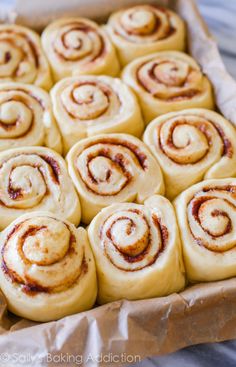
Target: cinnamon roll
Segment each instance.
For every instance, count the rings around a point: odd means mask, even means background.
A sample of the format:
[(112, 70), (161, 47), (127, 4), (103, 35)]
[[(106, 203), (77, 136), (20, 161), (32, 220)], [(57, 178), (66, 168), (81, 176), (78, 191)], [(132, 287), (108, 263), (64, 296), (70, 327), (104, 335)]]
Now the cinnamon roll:
[(39, 35), (33, 31), (25, 27), (13, 24), (7, 24), (5, 25), (0, 25), (0, 82), (7, 81), (11, 81), (32, 84), (43, 88), (49, 90), (52, 84), (52, 80), (49, 66), (46, 58), (43, 52)]
[(163, 171), (167, 197), (172, 199), (188, 187), (197, 182), (205, 178), (222, 178), (235, 176), (236, 172), (236, 131), (232, 124), (223, 117), (217, 113), (206, 109), (189, 109), (181, 111), (165, 114), (152, 121), (147, 128), (144, 135), (144, 141), (150, 148), (157, 159)]
[(152, 5), (138, 5), (129, 8), (120, 10), (111, 15), (106, 28), (117, 50), (120, 61), (123, 66), (135, 59), (135, 58), (159, 51), (170, 50), (176, 50), (183, 51), (185, 48), (185, 26), (183, 20), (174, 12), (168, 9)]
[(64, 218), (77, 225), (80, 223), (80, 203), (77, 194), (69, 177), (67, 170), (66, 164), (62, 157), (53, 150), (43, 147), (26, 147), (7, 150), (0, 153), (0, 229), (3, 229), (19, 216), (23, 214), (38, 210), (45, 210), (54, 213), (59, 213)]
[(77, 229), (70, 223), (59, 217), (47, 212), (36, 212), (23, 215), (8, 226), (0, 235), (0, 244), (1, 248), (0, 257), (1, 264), (0, 271), (0, 286), (6, 298), (9, 310), (22, 317), (41, 322), (59, 319), (65, 316), (90, 309), (95, 302), (97, 289), (95, 264), (88, 240), (86, 230), (81, 227)]
[(114, 47), (113, 46), (104, 30), (93, 21), (83, 18), (62, 18), (53, 22), (46, 28), (42, 34), (42, 44), (51, 66), (55, 81), (57, 81), (67, 76), (85, 74), (103, 74), (112, 76), (116, 76), (119, 72), (119, 64)]
[(47, 92), (38, 87), (21, 83), (0, 83), (0, 151), (8, 149), (22, 146), (45, 145), (61, 153), (62, 147), (61, 138), (53, 115), (50, 98)]
[(146, 123), (148, 123), (156, 117), (165, 113), (181, 110), (187, 108), (195, 108), (199, 107), (213, 109), (214, 107), (214, 101), (212, 89), (210, 82), (203, 74), (199, 66), (194, 59), (185, 53), (174, 51), (165, 51), (139, 58), (127, 65), (123, 72), (123, 79), (128, 85), (132, 87), (138, 96)]
[(140, 137), (144, 129), (144, 125), (140, 109), (136, 98), (130, 88), (119, 79), (106, 76), (77, 76), (63, 79), (55, 85), (51, 92), (54, 114), (58, 122), (63, 138), (64, 151), (67, 152), (75, 143), (83, 138), (101, 133), (106, 133), (125, 132)]
[(177, 215), (183, 246), (184, 259), (188, 278), (191, 282), (208, 281), (214, 281), (236, 276), (236, 178), (229, 178), (227, 179), (217, 179), (207, 180), (197, 184), (189, 188), (178, 196), (175, 201)]
[(156, 160), (149, 151), (147, 147), (139, 139), (127, 134), (104, 134), (82, 140), (73, 146), (69, 152), (67, 157), (69, 173), (79, 194), (82, 208), (82, 222), (89, 223), (96, 214), (103, 208), (115, 202), (125, 202), (134, 201), (141, 203), (151, 195), (164, 192), (162, 173)]
[(185, 280), (179, 235), (175, 214), (171, 204), (166, 198), (156, 195), (146, 200), (143, 205), (131, 203), (115, 204), (103, 209), (92, 221), (88, 229), (89, 237), (96, 263), (98, 279), (98, 302), (101, 304), (125, 298), (131, 300), (142, 299), (163, 296), (179, 291), (185, 286)]

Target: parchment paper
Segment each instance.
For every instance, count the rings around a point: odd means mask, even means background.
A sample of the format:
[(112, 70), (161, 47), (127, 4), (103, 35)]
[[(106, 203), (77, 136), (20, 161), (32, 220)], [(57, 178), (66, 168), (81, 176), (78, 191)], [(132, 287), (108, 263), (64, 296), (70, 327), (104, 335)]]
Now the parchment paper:
[[(59, 321), (41, 324), (17, 318), (7, 312), (4, 298), (0, 293), (0, 366), (68, 366), (84, 366), (88, 367), (105, 366), (121, 366), (136, 362), (148, 356), (168, 353), (187, 346), (200, 343), (221, 341), (236, 338), (236, 279), (227, 280), (213, 283), (200, 284), (189, 287), (183, 292), (166, 297), (140, 301), (120, 301), (95, 308), (90, 311), (67, 317)], [(207, 29), (197, 10), (193, 0), (165, 0), (155, 2), (174, 8), (185, 20), (188, 27), (188, 41), (189, 51), (200, 64), (204, 72), (210, 79), (214, 87), (218, 109), (236, 126), (236, 83), (227, 73), (218, 52), (217, 45)], [(16, 0), (14, 7), (5, 12), (1, 8), (0, 15), (2, 21), (13, 21), (39, 30), (57, 16), (74, 15), (85, 16), (101, 20), (112, 11), (128, 4), (141, 3), (146, 1), (118, 0), (51, 0), (46, 1), (34, 0)]]

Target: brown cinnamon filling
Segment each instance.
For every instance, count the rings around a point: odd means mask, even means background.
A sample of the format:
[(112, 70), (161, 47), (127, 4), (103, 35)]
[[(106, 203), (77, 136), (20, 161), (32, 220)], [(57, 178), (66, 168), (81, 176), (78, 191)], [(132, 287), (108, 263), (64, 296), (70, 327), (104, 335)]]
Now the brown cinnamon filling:
[[(111, 155), (109, 151), (109, 149), (102, 149), (99, 151), (95, 153), (97, 154), (89, 154), (87, 157), (87, 164), (86, 162), (87, 169), (87, 173), (89, 178), (93, 183), (98, 184), (100, 183), (100, 180), (96, 179), (93, 175), (91, 171), (89, 166), (93, 159), (94, 159), (99, 156), (100, 157), (104, 157), (110, 159), (111, 159)], [(123, 173), (126, 177), (126, 182), (125, 180), (124, 184), (121, 189), (122, 189), (131, 181), (132, 177), (129, 171), (126, 170), (126, 161), (124, 157), (121, 153), (117, 153), (119, 154), (116, 154), (112, 162), (113, 163), (114, 161), (114, 165), (117, 164), (121, 169)], [(106, 180), (108, 183), (112, 173), (109, 169), (106, 173)], [(109, 196), (109, 194), (105, 194), (99, 193), (99, 195)], [(93, 190), (91, 190), (95, 193), (98, 193)], [(84, 180), (85, 184), (87, 183)], [(114, 194), (110, 194), (111, 196)]]
[[(5, 34), (6, 34), (6, 37), (4, 37), (0, 38), (0, 43), (5, 42), (11, 44), (14, 48), (19, 48), (19, 46), (15, 41), (15, 37), (19, 36), (19, 37), (24, 39), (27, 43), (30, 49), (31, 53), (34, 63), (36, 69), (38, 69), (40, 65), (40, 56), (37, 49), (36, 45), (34, 43), (25, 33), (16, 31), (17, 30), (6, 29), (4, 29), (0, 31), (0, 33)], [(9, 51), (8, 50), (5, 54), (5, 62), (8, 63), (11, 59), (11, 55)], [(24, 54), (24, 59), (28, 59), (28, 56), (24, 51), (22, 47), (20, 49), (22, 54), (23, 52)], [(18, 64), (13, 74), (17, 76), (19, 66)], [(0, 77), (6, 77), (6, 75), (0, 75)]]
[(232, 158), (233, 154), (233, 147), (231, 142), (226, 136), (226, 135), (221, 127), (216, 123), (214, 124), (213, 122), (213, 124), (217, 130), (223, 142), (224, 150), (222, 156), (226, 156), (230, 158)]
[(11, 55), (9, 51), (8, 50), (5, 54), (5, 63), (8, 63), (11, 59)]
[[(166, 102), (176, 102), (187, 99), (190, 99), (201, 93), (201, 91), (197, 89), (191, 88), (187, 90), (183, 91), (179, 90), (178, 92), (175, 92), (175, 95), (167, 97), (157, 93), (152, 93), (152, 91), (150, 90), (148, 85), (142, 77), (141, 73), (141, 69), (145, 64), (146, 63), (142, 63), (138, 68), (136, 72), (136, 77), (139, 84), (145, 91), (152, 95), (152, 97), (162, 100)], [(155, 67), (161, 64), (166, 63), (166, 60), (163, 60), (159, 62), (155, 62), (152, 66), (148, 71), (148, 74), (151, 79), (159, 84), (166, 85), (157, 76), (154, 71)], [(185, 88), (187, 83), (185, 79), (179, 86), (178, 84), (178, 88)], [(174, 87), (171, 84), (170, 87)], [(191, 73), (191, 68), (190, 71)], [(174, 78), (173, 81), (174, 83)], [(167, 86), (168, 88), (168, 83)]]
[[(127, 160), (122, 153), (117, 153), (113, 158), (110, 149), (114, 146), (119, 146), (124, 147), (128, 149), (133, 153), (142, 169), (145, 171), (148, 167), (147, 160), (147, 156), (134, 144), (127, 141), (121, 141), (115, 138), (114, 139), (110, 138), (105, 139), (104, 138), (96, 140), (96, 143), (92, 143), (88, 144), (84, 150), (89, 147), (95, 145), (100, 144), (104, 144), (104, 146), (94, 153), (88, 154), (86, 164), (86, 169), (88, 177), (91, 182), (98, 185), (100, 181), (94, 177), (90, 169), (90, 165), (93, 159), (100, 157), (104, 157), (110, 159), (113, 164), (118, 166), (121, 170), (123, 174), (126, 178), (122, 187), (121, 186), (121, 190), (130, 183), (132, 179), (132, 175), (126, 168), (127, 164)], [(87, 183), (83, 178), (78, 168), (78, 172), (80, 175), (81, 179), (84, 183), (89, 191), (93, 192), (95, 194), (102, 196), (112, 196), (119, 193), (114, 192), (109, 194), (107, 193), (102, 193), (93, 189), (89, 187)], [(106, 179), (108, 183), (112, 173), (110, 169), (106, 173)], [(111, 147), (105, 146), (106, 144), (111, 146)]]
[(13, 200), (17, 200), (22, 198), (23, 194), (22, 193), (22, 189), (20, 188), (13, 188), (12, 183), (11, 177), (9, 180), (8, 193), (9, 197)]
[[(60, 178), (61, 170), (59, 165), (55, 159), (49, 156), (39, 155), (40, 159), (41, 158), (50, 166), (51, 170), (51, 178), (56, 185), (60, 185)], [(13, 187), (13, 185), (11, 179), (11, 174), (13, 169), (18, 167), (17, 165), (16, 167), (12, 167), (9, 177), (8, 193), (10, 198), (14, 200), (20, 200), (24, 195), (23, 191), (20, 187), (18, 188)], [(29, 165), (39, 170), (45, 183), (46, 188), (47, 186), (45, 178), (45, 173), (43, 169), (40, 165)], [(0, 205), (4, 206), (8, 207), (7, 206), (0, 198)], [(0, 171), (2, 167), (7, 161), (4, 161), (0, 166)], [(29, 155), (34, 154), (36, 153), (26, 153), (22, 155)], [(15, 208), (12, 205), (11, 208)], [(9, 159), (13, 158), (15, 157), (9, 157), (11, 158)]]
[[(18, 95), (14, 95), (16, 96), (11, 97), (4, 101), (3, 102), (3, 103), (15, 101), (19, 102), (26, 105), (32, 112), (33, 117), (32, 118), (28, 129), (23, 133), (18, 136), (10, 139), (14, 140), (19, 139), (24, 137), (28, 134), (30, 133), (34, 126), (35, 122), (34, 113), (33, 109), (31, 105), (27, 103), (23, 96)], [(15, 88), (17, 89), (6, 89), (0, 90), (0, 94), (3, 94), (7, 92), (13, 93), (11, 92), (18, 92), (26, 94), (33, 98), (39, 104), (43, 111), (44, 109), (45, 111), (45, 106), (43, 101), (38, 97), (34, 95), (28, 91), (20, 88)], [(0, 120), (0, 127), (6, 131), (10, 131), (15, 129), (21, 122), (20, 117), (19, 116), (16, 121), (12, 123), (8, 124), (7, 124)]]
[(107, 144), (111, 145), (124, 147), (132, 151), (133, 153), (136, 157), (139, 163), (143, 170), (146, 170), (148, 167), (147, 162), (147, 158), (146, 154), (141, 151), (139, 147), (132, 143), (128, 141), (118, 140), (120, 139), (110, 137), (109, 138), (105, 138), (97, 139), (96, 143), (92, 142), (87, 145), (85, 149), (90, 147), (91, 146), (99, 144)]
[[(167, 146), (176, 150), (182, 150), (185, 148), (175, 146), (173, 140), (173, 134), (176, 127), (189, 124), (189, 125), (194, 127), (199, 130), (204, 134), (207, 139), (209, 148), (203, 157), (201, 157), (192, 163), (193, 164), (199, 163), (201, 161), (206, 157), (209, 151), (210, 147), (214, 144), (212, 140), (212, 135), (208, 130), (206, 124), (202, 123), (188, 123), (187, 117), (180, 117), (180, 120), (171, 125), (168, 136), (167, 141)], [(218, 124), (212, 121), (207, 120), (207, 122), (211, 123), (218, 133), (222, 141), (223, 145), (223, 149), (222, 156), (226, 156), (232, 159), (233, 153), (233, 148), (232, 144)], [(169, 157), (166, 151), (166, 149), (163, 145), (161, 141), (161, 133), (158, 134), (157, 130), (157, 139), (160, 148), (164, 154), (168, 156), (169, 159), (179, 165), (186, 165), (186, 163), (182, 163), (172, 157)], [(160, 128), (160, 132), (162, 127), (165, 123), (164, 121)]]
[[(143, 260), (149, 254), (152, 243), (151, 233), (150, 229), (150, 225), (148, 221), (144, 215), (140, 210), (136, 209), (129, 209), (128, 212), (133, 212), (141, 216), (145, 222), (148, 229), (147, 239), (147, 245), (142, 252), (138, 252), (134, 245), (126, 246), (126, 251), (122, 251), (120, 247), (119, 249), (113, 241), (111, 232), (114, 224), (119, 220), (126, 219), (130, 221), (128, 228), (126, 230), (129, 236), (129, 232), (135, 228), (135, 223), (128, 217), (122, 216), (116, 220), (112, 223), (110, 228), (106, 232), (106, 236), (119, 253), (127, 263), (137, 263)], [(106, 245), (104, 242), (104, 252), (107, 257), (112, 264), (119, 269), (125, 271), (137, 271), (149, 266), (151, 266), (164, 251), (167, 245), (169, 236), (167, 227), (161, 223), (160, 217), (159, 219), (156, 214), (152, 214), (152, 224), (156, 227), (160, 234), (161, 240), (161, 247), (153, 257), (149, 259), (148, 263), (143, 266), (138, 266), (134, 269), (125, 269), (117, 265), (109, 255), (106, 249)], [(104, 222), (100, 229), (100, 236), (101, 242), (103, 237), (103, 229), (105, 224)], [(127, 254), (130, 247), (130, 253), (134, 253), (133, 255)]]
[[(14, 226), (10, 233), (9, 233), (1, 251), (2, 257), (2, 262), (1, 266), (4, 273), (12, 282), (17, 284), (22, 287), (22, 291), (26, 293), (26, 294), (30, 296), (34, 296), (40, 293), (54, 293), (53, 289), (49, 287), (45, 287), (40, 284), (34, 280), (30, 279), (30, 277), (25, 274), (24, 275), (25, 280), (20, 277), (16, 272), (8, 267), (4, 258), (5, 247), (6, 247), (8, 242), (11, 238), (17, 231), (26, 221), (26, 220)], [(30, 261), (24, 257), (23, 249), (22, 250), (26, 237), (35, 235), (38, 231), (47, 229), (45, 226), (38, 227), (30, 226), (29, 228), (23, 235), (19, 240), (18, 251), (20, 251), (20, 255), (25, 264), (30, 264)], [(76, 283), (81, 276), (85, 275), (88, 271), (88, 265), (84, 255), (82, 262), (82, 269), (74, 283)], [(76, 239), (73, 233), (71, 233), (69, 244), (69, 248), (67, 254), (73, 255), (74, 251), (75, 251), (74, 246)], [(65, 222), (64, 224), (69, 228), (69, 227)]]
[(60, 184), (60, 177), (61, 171), (58, 162), (53, 158), (49, 156), (40, 155), (40, 156), (44, 161), (48, 163), (52, 170), (53, 176), (52, 174), (52, 178), (55, 184)]
[[(176, 28), (171, 24), (171, 16), (167, 9), (157, 6), (153, 5), (148, 7), (152, 10), (153, 10), (153, 14), (155, 17), (155, 24), (151, 32), (150, 31), (147, 35), (142, 33), (143, 32), (129, 30), (125, 27), (124, 26), (120, 20), (119, 22), (119, 26), (124, 29), (127, 35), (127, 38), (124, 34), (120, 33), (118, 29), (114, 29), (114, 33), (122, 38), (126, 39), (127, 41), (131, 41), (129, 37), (131, 35), (136, 35), (141, 37), (144, 39), (154, 35), (160, 28), (162, 24), (161, 19), (158, 15), (157, 11), (164, 13), (168, 19), (168, 28), (166, 32), (163, 36), (158, 38), (153, 41), (154, 42), (160, 41), (169, 37), (175, 33), (176, 32)], [(132, 16), (134, 14), (131, 14), (131, 18)]]
[[(207, 187), (202, 190), (204, 192), (208, 192), (210, 195), (201, 197), (193, 197), (188, 204), (188, 208), (191, 204), (191, 213), (202, 229), (205, 232), (211, 237), (212, 241), (216, 240), (216, 239), (228, 234), (228, 233), (232, 232), (233, 228), (231, 219), (228, 214), (228, 213), (223, 210), (215, 209), (211, 212), (211, 217), (223, 217), (227, 219), (227, 225), (222, 233), (214, 234), (205, 228), (202, 227), (201, 222), (199, 217), (199, 213), (203, 204), (210, 200), (218, 199), (216, 197), (211, 195), (211, 191), (226, 191), (232, 193), (234, 196), (236, 192), (236, 187), (230, 186), (224, 186), (220, 187), (208, 188)], [(204, 239), (195, 237), (192, 231), (190, 224), (189, 226), (192, 236), (199, 246), (205, 247), (209, 250), (215, 252), (224, 252), (228, 250), (222, 250), (218, 248), (211, 248), (204, 242)], [(236, 210), (236, 206), (229, 201), (225, 198), (221, 198), (225, 203), (235, 211)]]
[[(106, 97), (108, 102), (108, 106), (102, 111), (101, 112), (96, 118), (100, 117), (102, 114), (106, 113), (107, 109), (109, 108), (110, 100), (111, 95), (113, 91), (108, 88), (105, 84), (92, 82), (90, 81), (87, 81), (83, 82), (79, 82), (75, 84), (73, 89), (70, 94), (70, 97), (73, 102), (79, 105), (81, 105), (85, 103), (88, 104), (93, 102), (95, 97), (91, 96), (90, 100), (85, 102), (83, 101), (81, 102), (75, 99), (73, 93), (73, 91), (77, 88), (81, 86), (88, 85), (95, 86), (99, 88), (103, 92)], [(62, 104), (64, 108), (67, 112), (70, 117), (75, 118), (76, 118), (76, 115), (72, 113), (72, 112), (68, 110), (66, 105), (62, 102)], [(80, 118), (81, 121), (84, 121), (82, 120), (84, 119)], [(119, 100), (120, 101), (119, 97), (117, 96)]]
[[(97, 37), (98, 37), (101, 44), (101, 47), (99, 51), (88, 63), (91, 63), (100, 58), (104, 55), (106, 51), (105, 42), (102, 35), (100, 34), (98, 29), (94, 28), (89, 25), (77, 22), (78, 23), (74, 22), (72, 23), (64, 25), (67, 27), (72, 27), (67, 31), (66, 31), (62, 34), (61, 39), (63, 46), (67, 49), (69, 48), (65, 42), (65, 38), (70, 32), (75, 31), (80, 31), (86, 33), (96, 33)], [(72, 61), (69, 57), (67, 57), (56, 48), (55, 43), (54, 44), (54, 51), (58, 56), (59, 57), (65, 61), (71, 61), (76, 62), (84, 58), (80, 56), (76, 58), (73, 57)], [(79, 46), (73, 48), (73, 49), (78, 50), (81, 48), (82, 44), (82, 40), (80, 40), (80, 42)]]

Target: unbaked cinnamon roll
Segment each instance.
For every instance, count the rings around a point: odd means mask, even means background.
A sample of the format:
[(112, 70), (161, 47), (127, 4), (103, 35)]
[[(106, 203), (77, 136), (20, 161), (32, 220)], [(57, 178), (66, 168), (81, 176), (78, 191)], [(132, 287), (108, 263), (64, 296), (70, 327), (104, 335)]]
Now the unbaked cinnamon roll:
[(47, 92), (42, 89), (35, 86), (21, 83), (0, 83), (0, 151), (12, 148), (23, 146), (45, 145), (61, 153), (62, 149), (62, 144), (60, 134), (58, 129), (52, 112), (52, 108), (50, 98)]
[(155, 195), (146, 200), (143, 205), (131, 203), (115, 204), (104, 209), (94, 218), (89, 227), (88, 232), (90, 241), (94, 255), (97, 268), (98, 280), (98, 302), (101, 304), (125, 298), (131, 300), (142, 299), (167, 295), (179, 291), (184, 287), (185, 283), (184, 271), (178, 229), (175, 214), (172, 206), (166, 198)]
[(232, 124), (223, 117), (217, 113), (206, 109), (189, 109), (181, 111), (165, 114), (152, 121), (147, 128), (144, 135), (144, 141), (150, 148), (157, 159), (163, 171), (167, 197), (172, 199), (188, 187), (197, 182), (205, 178), (222, 178), (235, 176), (236, 172), (236, 131)]
[(42, 35), (42, 41), (43, 47), (48, 58), (52, 69), (55, 81), (57, 81), (67, 76), (85, 74), (103, 74), (112, 76), (116, 76), (120, 69), (115, 50), (105, 31), (94, 22), (84, 18), (63, 18), (55, 21), (48, 26), (44, 31)]
[(148, 149), (139, 139), (127, 134), (104, 134), (82, 140), (73, 146), (69, 152), (67, 157), (69, 173), (79, 194), (82, 208), (82, 222), (89, 223), (96, 214), (103, 208), (115, 202), (121, 202), (134, 201), (141, 203), (151, 195), (158, 193), (162, 194), (164, 191), (163, 179), (161, 171), (157, 162)]
[(43, 88), (49, 90), (52, 84), (50, 69), (46, 58), (43, 52), (39, 35), (33, 31), (25, 27), (13, 24), (8, 24), (4, 25), (0, 25), (0, 82), (7, 81), (11, 81), (32, 84)]
[(191, 282), (208, 281), (214, 281), (236, 276), (236, 178), (223, 179), (206, 180), (189, 188), (177, 197), (175, 204), (180, 231), (182, 239), (185, 265), (188, 278)]
[(54, 113), (59, 125), (63, 139), (64, 152), (66, 153), (75, 143), (83, 138), (101, 133), (114, 133), (125, 132), (140, 137), (144, 129), (144, 124), (139, 106), (135, 96), (129, 87), (119, 79), (106, 76), (80, 76), (74, 77), (66, 78), (58, 82), (54, 87), (51, 92)]
[(62, 157), (53, 150), (43, 147), (26, 147), (7, 150), (0, 153), (0, 229), (3, 229), (19, 216), (23, 214), (38, 210), (45, 210), (54, 213), (58, 213), (64, 218), (77, 225), (80, 223), (80, 203), (77, 194), (69, 177), (67, 170), (66, 164)]
[(58, 216), (45, 212), (36, 212), (21, 216), (6, 228), (0, 235), (0, 245), (1, 249), (0, 256), (0, 286), (6, 298), (9, 310), (18, 315), (36, 321), (46, 321), (55, 320), (71, 314), (87, 310), (91, 308), (95, 302), (97, 290), (95, 265), (85, 229), (81, 228), (76, 229), (75, 226)]
[(117, 49), (118, 55), (122, 65), (125, 65), (138, 57), (146, 55), (154, 52), (168, 50), (176, 50), (183, 51), (185, 48), (185, 25), (181, 18), (175, 13), (168, 9), (152, 5), (138, 5), (129, 8), (120, 10), (111, 15), (106, 28), (113, 42)]
[(123, 80), (130, 86), (131, 86), (138, 96), (146, 123), (148, 123), (156, 117), (165, 113), (181, 110), (187, 108), (195, 108), (199, 107), (213, 109), (214, 107), (214, 101), (212, 89), (210, 82), (203, 74), (199, 66), (194, 59), (185, 53), (174, 51), (167, 51), (153, 54), (139, 58), (127, 65), (123, 72)]

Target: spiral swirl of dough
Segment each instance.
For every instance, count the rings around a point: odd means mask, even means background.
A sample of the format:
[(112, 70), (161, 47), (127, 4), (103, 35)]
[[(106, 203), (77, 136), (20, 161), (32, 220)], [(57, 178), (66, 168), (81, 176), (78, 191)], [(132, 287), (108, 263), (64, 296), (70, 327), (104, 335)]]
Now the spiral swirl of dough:
[(128, 86), (125, 85), (121, 80), (105, 76), (81, 76), (77, 77), (72, 77), (63, 79), (55, 85), (51, 93), (52, 97), (54, 113), (60, 127), (63, 138), (64, 146), (64, 151), (67, 152), (75, 143), (83, 138), (101, 133), (108, 133), (125, 132), (140, 137), (143, 131), (144, 127), (140, 109), (135, 96)]
[(141, 203), (148, 197), (156, 193), (163, 193), (164, 189), (162, 174), (158, 164), (147, 148), (139, 139), (127, 134), (106, 134), (82, 140), (71, 149), (67, 157), (69, 173), (75, 185), (80, 196), (82, 208), (82, 221), (88, 224), (94, 216), (104, 207), (116, 202), (135, 201)]
[[(113, 265), (120, 269), (127, 271), (137, 271), (153, 264), (166, 246), (166, 240), (168, 236), (166, 229), (159, 221), (158, 217), (154, 216), (148, 219), (141, 210), (135, 208), (133, 209), (131, 204), (131, 208), (126, 210), (121, 210), (116, 212), (106, 219), (102, 228), (101, 227), (100, 235), (105, 254)], [(156, 241), (152, 241), (154, 237)]]
[(48, 26), (44, 31), (42, 35), (42, 44), (51, 66), (56, 81), (61, 79), (67, 76), (83, 74), (102, 74), (116, 76), (119, 71), (119, 63), (114, 48), (104, 30), (93, 21), (83, 18), (63, 18), (55, 21)]
[(185, 28), (184, 23), (178, 15), (172, 11), (159, 7), (151, 5), (139, 5), (120, 10), (111, 15), (106, 28), (113, 42), (117, 49), (120, 60), (122, 65), (125, 65), (138, 57), (146, 55), (154, 52), (168, 50), (176, 50), (183, 51), (185, 48)]
[(39, 35), (37, 35), (34, 31), (19, 25), (8, 25), (0, 25), (0, 82), (7, 81), (11, 81), (32, 84), (34, 84), (39, 87), (49, 90), (52, 85), (52, 82), (50, 70), (47, 60), (43, 52)]
[[(23, 215), (10, 225), (1, 235), (1, 263), (0, 280), (1, 286), (9, 302), (10, 309), (17, 314), (31, 319), (43, 321), (54, 319), (89, 308), (93, 305), (96, 295), (96, 283), (95, 268), (87, 239), (86, 231), (81, 228), (77, 229), (71, 224), (47, 212), (34, 212), (36, 213)], [(89, 286), (91, 290), (84, 289)]]
[(204, 178), (218, 178), (231, 177), (236, 174), (236, 132), (232, 124), (216, 112), (204, 109), (188, 109), (178, 112), (170, 113), (159, 117), (151, 122), (145, 131), (144, 142), (149, 146), (159, 162), (164, 174), (166, 189), (166, 194), (171, 200), (188, 187)]
[[(104, 209), (94, 218), (89, 227), (89, 237), (93, 250), (98, 271), (99, 291), (98, 299), (102, 303), (121, 298), (135, 299), (153, 297), (168, 294), (170, 289), (179, 290), (184, 284), (183, 270), (178, 232), (174, 211), (169, 201), (163, 197), (155, 195), (145, 201), (144, 205), (131, 203), (115, 204)], [(157, 279), (162, 279), (162, 285)], [(126, 286), (124, 287), (124, 278)]]
[(217, 179), (207, 180), (197, 184), (189, 188), (185, 191), (175, 200), (175, 204), (183, 243), (185, 263), (188, 276), (191, 281), (209, 281), (222, 279), (234, 276), (236, 275), (235, 267), (236, 263), (235, 251), (236, 251), (236, 178), (230, 178), (228, 179)]
[(185, 108), (198, 107), (213, 109), (214, 105), (212, 90), (209, 80), (204, 76), (195, 60), (186, 54), (181, 52), (169, 51), (157, 53), (140, 58), (129, 64), (123, 71), (123, 79), (127, 84), (131, 86), (138, 95), (146, 122), (148, 123), (157, 116), (168, 112), (181, 110)]
[(52, 111), (51, 103), (48, 93), (38, 87), (21, 83), (0, 83), (0, 151), (3, 150), (24, 146), (45, 145), (61, 153), (62, 149), (61, 138)]
[(67, 172), (67, 168), (65, 162), (61, 156), (52, 150), (42, 147), (27, 147), (23, 148), (11, 149), (0, 153), (0, 213), (1, 217), (0, 224), (0, 228), (4, 228), (8, 225), (15, 219), (26, 212), (38, 210), (46, 210), (55, 213), (59, 212), (61, 216), (76, 224), (80, 222), (80, 203), (72, 183)]

